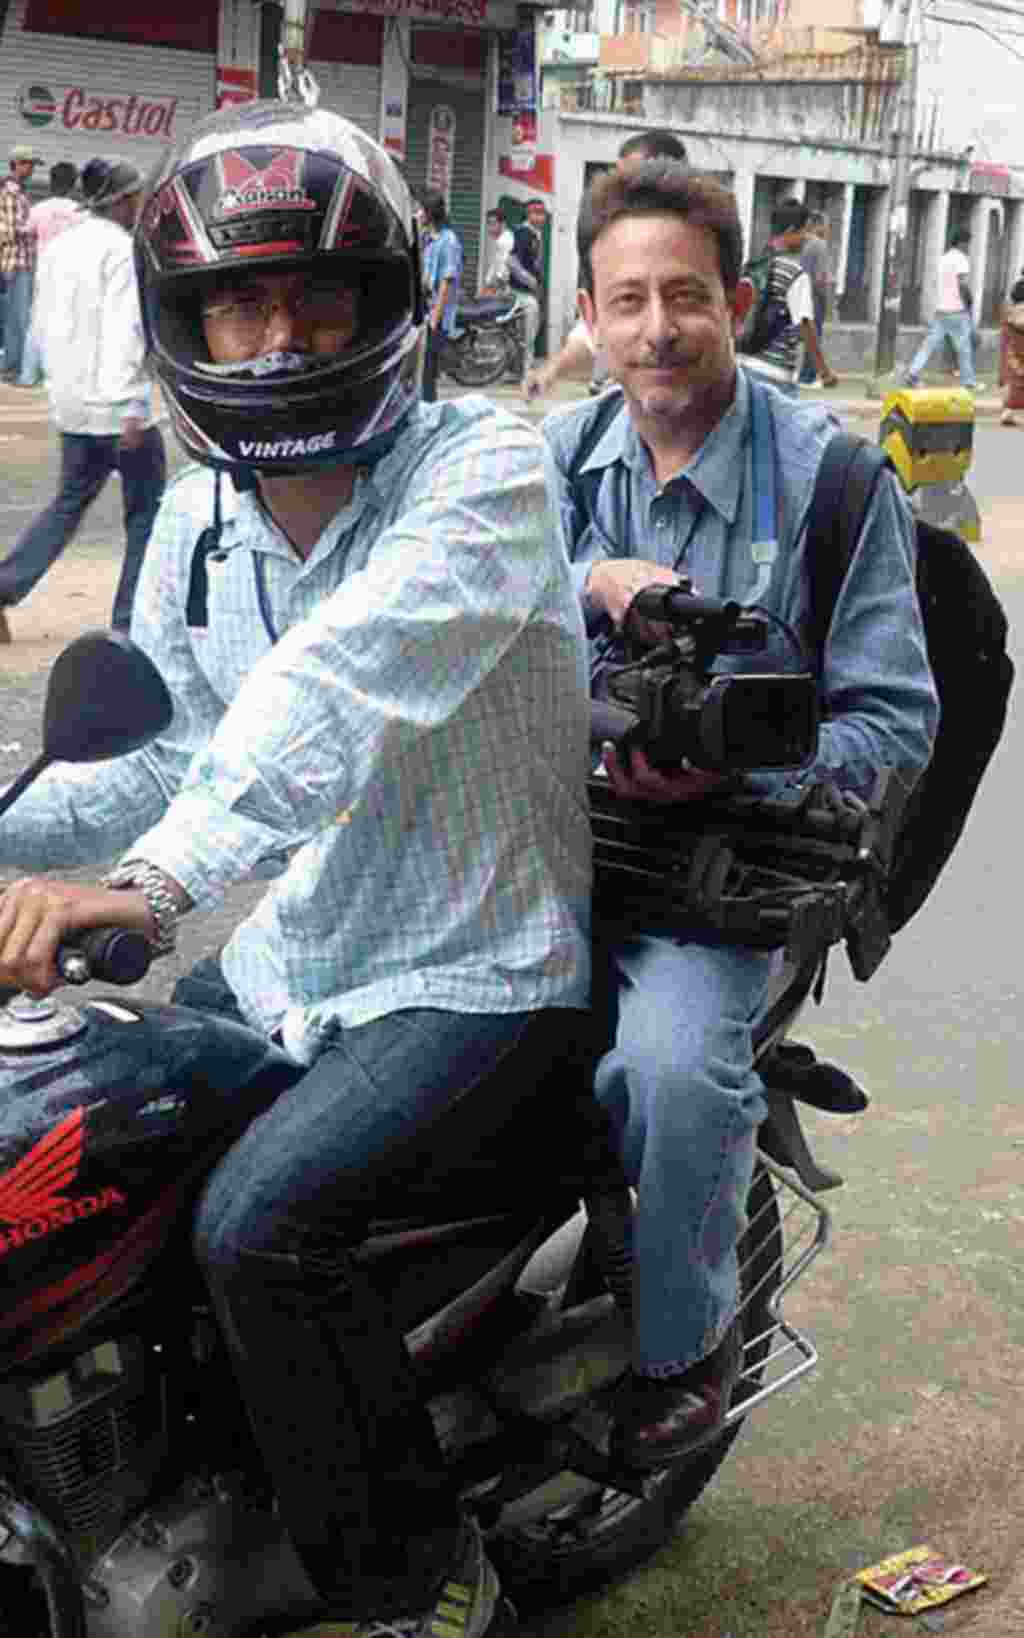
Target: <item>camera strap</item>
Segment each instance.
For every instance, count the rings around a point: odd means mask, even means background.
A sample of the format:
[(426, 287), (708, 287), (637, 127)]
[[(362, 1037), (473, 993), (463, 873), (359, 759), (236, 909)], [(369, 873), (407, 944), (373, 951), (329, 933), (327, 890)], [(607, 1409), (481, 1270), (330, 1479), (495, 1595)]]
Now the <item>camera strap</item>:
[(744, 601), (748, 606), (762, 602), (769, 589), (772, 572), (778, 553), (777, 468), (774, 426), (767, 399), (767, 390), (749, 371), (746, 376), (749, 387), (751, 435), (751, 463), (753, 532), (750, 551), (757, 576), (752, 592)]

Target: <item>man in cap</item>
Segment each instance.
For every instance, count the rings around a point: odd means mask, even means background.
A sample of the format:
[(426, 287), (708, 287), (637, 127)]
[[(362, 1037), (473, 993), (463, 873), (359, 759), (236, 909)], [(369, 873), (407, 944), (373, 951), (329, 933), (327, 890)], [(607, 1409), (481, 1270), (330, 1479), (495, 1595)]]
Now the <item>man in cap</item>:
[(131, 163), (95, 158), (82, 170), (83, 217), (49, 245), (40, 260), (34, 324), (50, 396), (51, 411), (61, 438), (61, 474), (57, 497), (30, 523), (0, 567), (0, 642), (11, 641), (5, 609), (24, 600), (69, 543), (86, 511), (114, 470), (121, 472), (126, 548), (111, 618), (112, 626), (128, 629), (134, 592), (146, 545), (164, 488), (166, 469), (163, 441), (153, 416), (150, 382), (144, 371), (144, 345), (130, 235), (136, 221), (143, 185), (141, 174)]
[(26, 189), (39, 158), (29, 146), (17, 145), (9, 153), (9, 174), (0, 185), (0, 271), (6, 282), (3, 377), (10, 382), (19, 376), (31, 309), (35, 256), (35, 246), (29, 223), (30, 202)]

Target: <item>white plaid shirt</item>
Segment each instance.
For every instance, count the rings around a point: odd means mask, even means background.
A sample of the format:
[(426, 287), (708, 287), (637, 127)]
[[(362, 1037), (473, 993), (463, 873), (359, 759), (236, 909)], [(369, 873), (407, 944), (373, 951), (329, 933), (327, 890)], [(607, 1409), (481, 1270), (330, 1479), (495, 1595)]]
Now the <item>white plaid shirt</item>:
[(369, 474), (359, 473), (354, 495), (302, 562), (258, 502), (224, 480), (224, 525), (219, 554), (208, 563), (208, 627), (189, 631), (184, 616), (195, 544), (212, 517), (213, 474), (191, 467), (168, 490), (151, 539), (136, 598), (132, 634), (158, 665), (175, 701), (175, 719), (159, 742), (114, 763), (51, 770), (0, 826), (0, 865), (32, 870), (98, 862), (126, 852), (157, 864), (184, 886), (199, 909), (216, 904), (226, 887), (277, 861), (282, 873), (227, 946), (223, 968), (251, 1022), (314, 1055), (318, 1034), (335, 1019), (352, 1026), (408, 1006), (497, 1013), (586, 1004), (591, 840), (586, 793), (589, 718), (585, 643), (554, 501), (554, 473), (538, 432), (478, 397), (420, 409), (396, 446)]

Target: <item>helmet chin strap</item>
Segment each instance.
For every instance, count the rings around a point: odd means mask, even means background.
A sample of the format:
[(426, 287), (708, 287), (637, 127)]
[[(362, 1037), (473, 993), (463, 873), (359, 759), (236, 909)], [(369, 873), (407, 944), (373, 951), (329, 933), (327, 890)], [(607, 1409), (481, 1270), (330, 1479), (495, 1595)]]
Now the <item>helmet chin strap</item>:
[(221, 364), (196, 360), (194, 366), (197, 370), (220, 379), (260, 378), (276, 374), (284, 375), (297, 373), (309, 367), (314, 354), (277, 350), (245, 360)]

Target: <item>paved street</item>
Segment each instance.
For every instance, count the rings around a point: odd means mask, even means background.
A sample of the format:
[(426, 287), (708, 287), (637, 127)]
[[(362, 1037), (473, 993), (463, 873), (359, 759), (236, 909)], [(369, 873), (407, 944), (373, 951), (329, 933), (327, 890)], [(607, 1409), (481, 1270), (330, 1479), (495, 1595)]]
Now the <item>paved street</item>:
[[(1024, 1346), (1024, 1116), (1021, 1098), (1020, 863), (1016, 855), (1024, 760), (1024, 682), (1007, 733), (953, 865), (870, 986), (857, 986), (836, 954), (823, 1007), (807, 1016), (804, 1037), (863, 1079), (875, 1099), (866, 1117), (808, 1120), (822, 1159), (845, 1174), (848, 1186), (827, 1201), (836, 1219), (833, 1245), (793, 1293), (787, 1312), (813, 1335), (822, 1355), (819, 1368), (751, 1421), (714, 1486), (669, 1547), (630, 1583), (535, 1625), (544, 1638), (634, 1633), (645, 1638), (821, 1638), (833, 1589), (848, 1571), (921, 1542), (990, 1574), (990, 1585), (948, 1607), (942, 1627), (978, 1638), (1017, 1638), (1024, 1629), (1024, 1499), (1022, 1495)], [(121, 542), (119, 491), (112, 483), (93, 509), (85, 530), (39, 591), (12, 618), (16, 642), (0, 651), (0, 777), (12, 775), (35, 749), (43, 667), (65, 639), (108, 618)], [(1024, 613), (1024, 428), (1002, 429), (988, 417), (977, 428), (973, 484), (984, 522), (980, 554), (1006, 601), (1020, 666)], [(53, 452), (42, 395), (0, 389), (0, 549), (54, 490)], [(216, 941), (223, 919), (188, 929), (183, 960)], [(865, 1608), (859, 1634), (907, 1633), (908, 1625)], [(856, 406), (856, 430), (876, 431), (860, 394), (835, 400)], [(165, 967), (151, 993), (163, 991), (171, 975)]]

